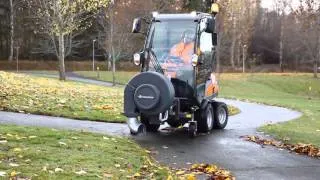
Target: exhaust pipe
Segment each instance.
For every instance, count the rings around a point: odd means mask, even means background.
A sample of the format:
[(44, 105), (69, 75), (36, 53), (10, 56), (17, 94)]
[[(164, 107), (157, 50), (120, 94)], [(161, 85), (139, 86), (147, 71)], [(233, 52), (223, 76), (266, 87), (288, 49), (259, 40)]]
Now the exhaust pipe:
[(130, 130), (130, 133), (134, 135), (145, 135), (146, 133), (146, 129), (145, 125), (139, 122), (136, 117), (132, 117), (134, 118), (128, 118), (128, 119), (127, 123)]

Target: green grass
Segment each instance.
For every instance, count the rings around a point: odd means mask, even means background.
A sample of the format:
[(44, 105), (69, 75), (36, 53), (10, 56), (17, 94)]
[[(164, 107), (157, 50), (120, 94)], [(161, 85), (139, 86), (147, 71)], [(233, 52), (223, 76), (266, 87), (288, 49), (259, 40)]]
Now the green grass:
[(23, 74), (19, 74), (0, 72), (0, 110), (38, 114), (66, 117), (73, 118), (109, 122), (125, 122), (125, 117), (121, 115), (123, 108), (123, 87), (103, 87), (67, 81), (65, 82), (50, 78), (46, 78), (31, 76)]
[(221, 96), (229, 98), (243, 99), (258, 102), (292, 108), (303, 113), (302, 117), (296, 120), (291, 121), (274, 125), (267, 125), (259, 129), (273, 135), (279, 139), (290, 138), (290, 142), (295, 143), (301, 142), (302, 143), (311, 143), (320, 147), (320, 80), (312, 78), (312, 74), (244, 74), (246, 75), (238, 74), (223, 74), (220, 79), (221, 89)]
[[(104, 81), (112, 82), (113, 80), (112, 72), (108, 71), (100, 71), (99, 74), (100, 75), (98, 78), (98, 72), (86, 71), (79, 71), (75, 72), (75, 73), (82, 76), (91, 78)], [(118, 71), (120, 72), (116, 72), (115, 77), (117, 83), (122, 84), (127, 84), (130, 79), (139, 72), (124, 72)]]
[[(143, 149), (132, 141), (126, 138), (121, 138), (82, 132), (78, 132), (62, 131), (53, 129), (41, 128), (22, 127), (7, 125), (0, 125), (0, 174), (5, 172), (6, 176), (1, 178), (9, 179), (10, 175), (16, 173), (18, 178), (29, 179), (95, 179), (112, 179), (127, 179), (127, 176), (132, 176), (137, 173), (147, 176), (154, 172), (153, 177), (160, 179), (165, 178), (169, 172), (167, 168), (160, 167), (149, 158), (149, 154)], [(82, 170), (86, 174), (79, 175), (78, 173)], [(59, 172), (57, 168), (64, 170)]]

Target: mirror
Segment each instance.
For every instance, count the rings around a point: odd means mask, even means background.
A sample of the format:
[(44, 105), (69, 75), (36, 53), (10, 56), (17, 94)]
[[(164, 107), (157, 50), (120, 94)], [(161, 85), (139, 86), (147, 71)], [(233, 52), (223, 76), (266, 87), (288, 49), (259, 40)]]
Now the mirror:
[(202, 20), (201, 18), (200, 25), (200, 32), (202, 32), (213, 33), (214, 31), (214, 20), (211, 18), (203, 18)]
[(208, 22), (207, 24), (208, 19), (206, 18), (202, 19), (201, 18), (200, 25), (200, 32), (203, 32), (207, 30)]
[(218, 34), (216, 33), (212, 33), (212, 44), (213, 46), (217, 46), (218, 44)]
[(141, 18), (135, 18), (133, 22), (133, 24), (132, 33), (139, 33), (141, 29)]

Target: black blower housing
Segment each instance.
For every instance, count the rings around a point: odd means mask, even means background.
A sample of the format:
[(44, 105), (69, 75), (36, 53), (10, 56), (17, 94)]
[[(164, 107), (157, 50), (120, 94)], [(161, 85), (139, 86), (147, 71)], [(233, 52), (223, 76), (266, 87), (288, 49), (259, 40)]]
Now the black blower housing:
[(162, 74), (155, 72), (142, 72), (132, 78), (129, 82), (125, 89), (124, 93), (124, 115), (128, 117), (137, 117), (142, 113), (146, 115), (157, 115), (164, 112), (169, 109), (172, 104), (173, 104), (175, 95), (175, 91), (173, 86), (169, 79)]

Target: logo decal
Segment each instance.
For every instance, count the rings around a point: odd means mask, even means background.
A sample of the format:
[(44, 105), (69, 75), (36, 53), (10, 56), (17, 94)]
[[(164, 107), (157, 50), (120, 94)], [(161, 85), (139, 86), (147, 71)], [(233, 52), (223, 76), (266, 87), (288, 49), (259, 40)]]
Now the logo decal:
[(155, 99), (155, 97), (151, 96), (147, 96), (139, 95), (138, 98), (141, 99)]

